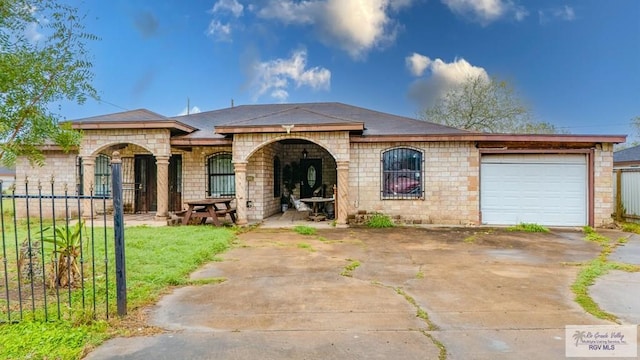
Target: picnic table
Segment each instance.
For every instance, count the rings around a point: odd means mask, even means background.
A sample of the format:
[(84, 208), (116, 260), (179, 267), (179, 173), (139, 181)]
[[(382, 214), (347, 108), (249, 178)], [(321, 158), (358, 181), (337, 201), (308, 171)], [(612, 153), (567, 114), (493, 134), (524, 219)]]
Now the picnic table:
[(200, 224), (205, 224), (207, 219), (210, 217), (214, 225), (221, 226), (221, 223), (218, 217), (223, 217), (228, 214), (233, 222), (236, 223), (236, 209), (231, 208), (231, 202), (236, 198), (209, 198), (205, 199), (188, 201), (186, 202), (188, 209), (184, 212), (184, 216), (182, 220), (182, 224), (187, 225), (191, 219), (200, 219)]

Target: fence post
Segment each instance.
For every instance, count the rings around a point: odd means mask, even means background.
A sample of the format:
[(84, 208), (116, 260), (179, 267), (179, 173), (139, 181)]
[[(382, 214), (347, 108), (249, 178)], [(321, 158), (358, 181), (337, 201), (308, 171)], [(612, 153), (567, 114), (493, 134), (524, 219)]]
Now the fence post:
[(616, 169), (616, 183), (615, 206), (615, 221), (621, 222), (624, 220), (625, 212), (624, 206), (622, 200), (622, 172), (620, 169)]
[(117, 311), (119, 316), (123, 316), (127, 314), (127, 300), (126, 277), (126, 270), (124, 238), (123, 206), (122, 197), (122, 161), (118, 151), (113, 151), (111, 162), (112, 172), (112, 193), (114, 217), (115, 256), (116, 270), (116, 289)]

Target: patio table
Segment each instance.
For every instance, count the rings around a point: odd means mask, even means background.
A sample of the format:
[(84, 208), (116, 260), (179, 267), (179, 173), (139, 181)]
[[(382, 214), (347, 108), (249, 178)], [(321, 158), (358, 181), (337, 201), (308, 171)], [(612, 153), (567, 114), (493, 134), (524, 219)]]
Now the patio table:
[(317, 221), (323, 220), (326, 218), (318, 210), (319, 205), (322, 204), (322, 205), (333, 202), (335, 198), (312, 197), (310, 198), (304, 198), (299, 200), (303, 202), (312, 204), (312, 215), (309, 216), (310, 219)]

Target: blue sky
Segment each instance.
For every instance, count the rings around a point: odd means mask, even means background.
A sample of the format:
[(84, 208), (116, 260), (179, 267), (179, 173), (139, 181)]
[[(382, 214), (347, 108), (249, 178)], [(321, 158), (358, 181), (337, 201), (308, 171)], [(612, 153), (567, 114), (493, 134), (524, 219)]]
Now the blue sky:
[(596, 134), (633, 134), (630, 119), (640, 114), (640, 0), (520, 1), (516, 0), (221, 0), (113, 0), (109, 1), (85, 1), (80, 8), (87, 14), (86, 29), (102, 38), (91, 45), (95, 75), (94, 84), (103, 102), (88, 101), (85, 105), (63, 104), (60, 113), (66, 120), (144, 107), (169, 117), (185, 112), (188, 100), (192, 111), (207, 111), (242, 104), (336, 101), (390, 113), (412, 117), (452, 86), (470, 74), (484, 74), (508, 80), (533, 111), (537, 120), (550, 122), (573, 133)]

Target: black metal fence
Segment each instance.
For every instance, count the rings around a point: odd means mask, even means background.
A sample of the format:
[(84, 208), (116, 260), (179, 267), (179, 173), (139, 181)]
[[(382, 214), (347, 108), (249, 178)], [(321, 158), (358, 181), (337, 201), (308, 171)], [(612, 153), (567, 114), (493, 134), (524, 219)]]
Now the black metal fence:
[[(19, 184), (20, 194), (16, 193), (16, 186), (4, 190), (0, 181), (0, 228), (1, 232), (0, 275), (0, 323), (12, 323), (27, 319), (38, 319), (47, 321), (61, 319), (108, 319), (114, 310), (113, 300), (116, 292), (115, 276), (114, 233), (111, 221), (109, 198), (105, 196), (79, 195), (77, 189), (70, 190), (66, 185), (60, 186), (52, 179), (48, 184), (23, 182)], [(83, 218), (83, 213), (98, 215)]]

